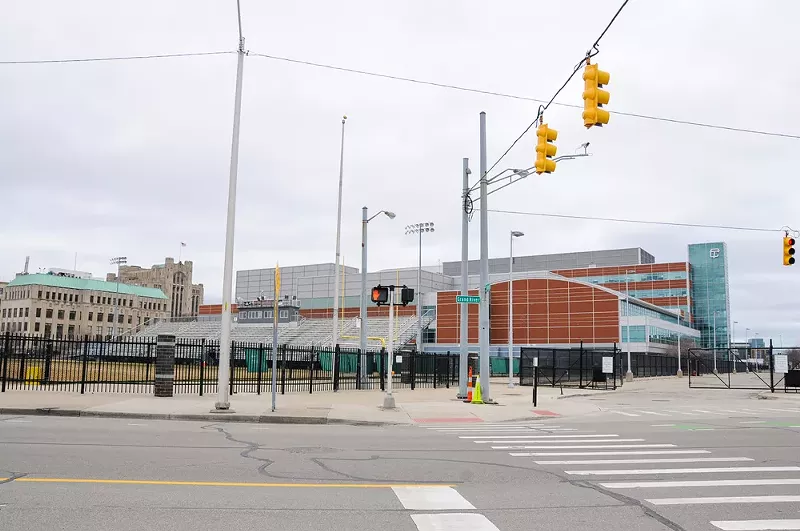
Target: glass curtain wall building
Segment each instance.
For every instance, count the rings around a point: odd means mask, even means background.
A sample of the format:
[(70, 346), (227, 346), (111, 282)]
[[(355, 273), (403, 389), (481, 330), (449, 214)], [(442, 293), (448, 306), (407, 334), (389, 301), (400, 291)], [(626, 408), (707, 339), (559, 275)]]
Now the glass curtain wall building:
[(728, 348), (730, 339), (730, 311), (727, 248), (725, 242), (708, 242), (710, 243), (690, 244), (687, 248), (691, 274), (691, 303), (695, 328), (701, 332), (700, 344), (704, 347)]

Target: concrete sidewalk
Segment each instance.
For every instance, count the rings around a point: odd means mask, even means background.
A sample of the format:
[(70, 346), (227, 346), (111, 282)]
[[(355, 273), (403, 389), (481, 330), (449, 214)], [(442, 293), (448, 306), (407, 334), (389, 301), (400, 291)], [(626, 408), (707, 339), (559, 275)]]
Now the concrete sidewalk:
[(230, 401), (233, 412), (219, 413), (214, 411), (215, 395), (204, 396), (176, 394), (173, 398), (158, 398), (148, 395), (114, 394), (81, 394), (32, 390), (0, 393), (0, 414), (78, 416), (154, 419), (227, 421), (271, 423), (321, 424), (332, 423), (371, 425), (449, 422), (496, 422), (555, 417), (566, 414), (581, 414), (597, 408), (587, 401), (557, 400), (564, 397), (601, 394), (605, 391), (566, 389), (539, 387), (537, 408), (532, 405), (532, 387), (508, 388), (498, 382), (493, 385), (495, 405), (466, 404), (456, 398), (457, 389), (402, 389), (394, 392), (397, 408), (389, 411), (382, 408), (383, 393), (378, 391), (357, 391), (323, 392), (312, 394), (295, 393), (277, 396), (276, 412), (271, 412), (271, 394), (239, 393), (232, 395)]

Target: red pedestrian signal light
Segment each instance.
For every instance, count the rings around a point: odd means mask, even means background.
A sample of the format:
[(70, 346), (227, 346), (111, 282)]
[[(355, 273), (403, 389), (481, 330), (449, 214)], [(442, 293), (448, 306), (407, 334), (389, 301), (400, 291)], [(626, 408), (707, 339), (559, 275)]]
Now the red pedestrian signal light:
[(796, 259), (794, 258), (795, 252), (794, 246), (796, 242), (794, 238), (787, 236), (783, 238), (783, 265), (787, 266), (795, 264)]
[(383, 304), (388, 304), (389, 300), (389, 287), (384, 287), (379, 285), (379, 286), (373, 288), (371, 294), (371, 300), (379, 306)]
[(588, 58), (587, 63), (583, 76), (585, 83), (585, 89), (583, 93), (584, 105), (584, 111), (582, 115), (585, 127), (601, 126), (608, 123), (610, 116), (609, 112), (602, 109), (603, 105), (608, 104), (610, 97), (610, 92), (601, 89), (610, 81), (610, 73), (599, 70), (598, 65), (594, 64), (588, 64)]

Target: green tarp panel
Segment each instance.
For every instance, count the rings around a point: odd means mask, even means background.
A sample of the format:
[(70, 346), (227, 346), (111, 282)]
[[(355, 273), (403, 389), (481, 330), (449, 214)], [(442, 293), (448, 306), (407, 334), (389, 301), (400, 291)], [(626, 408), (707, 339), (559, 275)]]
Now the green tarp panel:
[[(508, 373), (508, 357), (490, 357), (490, 371), (492, 375), (500, 374), (507, 375)], [(519, 374), (519, 366), (520, 358), (514, 358), (513, 361), (514, 374)]]
[[(245, 349), (245, 355), (247, 368), (247, 372), (258, 372), (259, 358), (259, 349)], [(266, 372), (269, 368), (269, 364), (268, 364), (266, 351), (265, 349), (262, 359), (262, 371)]]

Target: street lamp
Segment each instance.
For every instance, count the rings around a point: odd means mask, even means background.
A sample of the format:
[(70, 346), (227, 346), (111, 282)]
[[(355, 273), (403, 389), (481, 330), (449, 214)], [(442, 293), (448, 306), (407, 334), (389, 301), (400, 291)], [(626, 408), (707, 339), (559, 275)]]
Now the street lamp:
[(127, 264), (127, 258), (122, 256), (118, 257), (115, 257), (110, 260), (110, 264), (117, 265), (116, 286), (116, 291), (115, 306), (112, 329), (112, 338), (116, 336), (117, 323), (118, 319), (119, 303), (119, 286), (120, 282), (121, 266)]
[(626, 277), (625, 281), (626, 285), (626, 319), (627, 339), (626, 343), (627, 355), (627, 365), (628, 369), (626, 373), (626, 382), (633, 382), (632, 366), (631, 363), (631, 349), (630, 330), (630, 326), (629, 283), (629, 275), (634, 273), (636, 271), (626, 270)]
[(422, 353), (422, 290), (421, 281), (422, 259), (422, 234), (435, 232), (434, 222), (426, 222), (407, 225), (405, 229), (405, 235), (418, 234), (419, 240), (419, 260), (417, 282), (417, 316), (418, 320), (417, 341), (417, 351)]
[[(394, 219), (397, 216), (393, 212), (382, 210), (368, 218), (368, 211), (367, 207), (362, 207), (362, 258), (361, 290), (360, 311), (361, 326), (360, 333), (360, 349), (362, 355), (366, 353), (367, 343), (367, 300), (368, 296), (367, 285), (367, 228), (370, 221), (381, 214), (383, 214), (390, 219)], [(362, 363), (362, 378), (366, 377), (366, 363)]]
[(508, 340), (508, 365), (509, 376), (508, 388), (514, 388), (513, 373), (513, 292), (512, 288), (513, 278), (513, 246), (514, 238), (524, 236), (524, 232), (511, 230), (510, 233), (510, 246), (509, 269), (509, 317)]
[(335, 268), (334, 290), (333, 301), (333, 322), (332, 345), (334, 348), (338, 342), (339, 331), (338, 326), (338, 305), (340, 274), (340, 253), (341, 231), (342, 207), (343, 169), (344, 146), (346, 115), (342, 117), (341, 138), (340, 165), (338, 188), (337, 228), (336, 233)]

